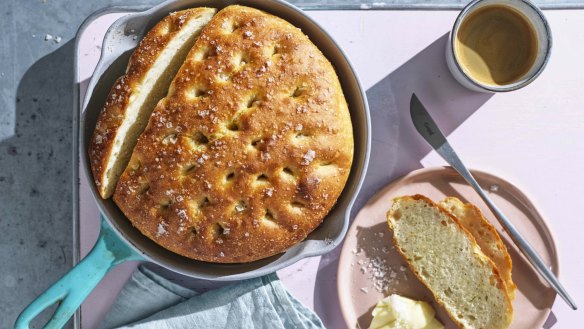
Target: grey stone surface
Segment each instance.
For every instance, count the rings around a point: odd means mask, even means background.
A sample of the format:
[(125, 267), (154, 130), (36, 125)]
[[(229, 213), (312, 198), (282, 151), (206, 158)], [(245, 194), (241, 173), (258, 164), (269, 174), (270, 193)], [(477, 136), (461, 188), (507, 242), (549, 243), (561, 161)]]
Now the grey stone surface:
[[(10, 328), (19, 312), (30, 302), (70, 268), (72, 259), (72, 157), (73, 65), (74, 37), (78, 27), (86, 17), (96, 10), (123, 1), (82, 1), (48, 0), (12, 1), (0, 0), (0, 281), (0, 328)], [(40, 328), (47, 314), (35, 323), (35, 327)], [(124, 1), (123, 4), (138, 4), (138, 1)], [(44, 40), (47, 34), (53, 36), (52, 40)], [(57, 44), (56, 37), (61, 37), (61, 41)]]

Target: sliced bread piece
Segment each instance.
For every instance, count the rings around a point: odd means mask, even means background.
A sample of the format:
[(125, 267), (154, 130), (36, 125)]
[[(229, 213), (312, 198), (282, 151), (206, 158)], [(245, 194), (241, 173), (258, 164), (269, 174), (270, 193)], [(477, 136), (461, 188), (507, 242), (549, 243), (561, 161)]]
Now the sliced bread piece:
[(471, 233), (484, 254), (494, 262), (502, 277), (511, 300), (514, 300), (516, 287), (512, 280), (512, 260), (506, 248), (497, 231), (489, 221), (487, 221), (479, 209), (471, 203), (466, 204), (457, 198), (453, 197), (449, 197), (439, 203), (439, 205), (451, 212), (459, 221), (461, 225)]
[(216, 10), (211, 8), (196, 8), (172, 13), (163, 19), (149, 31), (131, 56), (125, 75), (119, 78), (114, 85), (99, 116), (89, 149), (89, 157), (95, 183), (102, 198), (108, 198), (112, 195), (120, 175), (126, 167), (138, 138), (148, 123), (151, 114), (158, 101), (167, 94), (171, 81), (183, 63), (203, 27), (209, 22)]
[(393, 232), (393, 240), (397, 250), (402, 254), (408, 265), (421, 282), (431, 290), (437, 302), (443, 306), (453, 320), (460, 328), (489, 329), (501, 329), (508, 328), (512, 321), (513, 313), (511, 301), (507, 293), (502, 279), (495, 265), (481, 250), (470, 233), (466, 230), (452, 214), (424, 196), (416, 195), (395, 198), (387, 217), (389, 226)]

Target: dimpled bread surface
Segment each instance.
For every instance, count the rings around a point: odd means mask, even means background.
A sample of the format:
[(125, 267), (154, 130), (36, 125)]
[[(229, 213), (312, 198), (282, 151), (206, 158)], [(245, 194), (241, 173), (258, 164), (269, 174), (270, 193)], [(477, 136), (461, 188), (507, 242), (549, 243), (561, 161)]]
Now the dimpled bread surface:
[(157, 105), (144, 132), (139, 138), (131, 159), (116, 188), (114, 199), (124, 213), (141, 232), (166, 249), (193, 259), (221, 263), (250, 262), (280, 253), (301, 241), (321, 223), (340, 195), (349, 175), (353, 154), (352, 123), (339, 81), (331, 64), (300, 30), (284, 20), (258, 10), (241, 6), (229, 6), (217, 13), (203, 30), (171, 85), (168, 96)]
[(185, 59), (203, 26), (209, 21), (217, 10), (210, 8), (195, 8), (172, 13), (161, 20), (147, 33), (131, 56), (125, 74), (116, 81), (109, 94), (104, 107), (100, 113), (92, 138), (88, 153), (95, 184), (102, 198), (109, 198), (113, 194), (117, 181), (127, 165), (138, 137), (147, 125), (149, 117), (159, 100), (164, 97), (173, 78)]
[(445, 308), (451, 318), (460, 328), (473, 329), (502, 329), (510, 327), (513, 317), (513, 308), (502, 279), (495, 265), (481, 250), (470, 233), (460, 225), (457, 218), (449, 212), (424, 196), (415, 195), (395, 198), (387, 215), (388, 223), (393, 233), (393, 240), (397, 250), (402, 254), (408, 265), (421, 282), (429, 288), (437, 302)]
[(479, 209), (475, 206), (469, 203), (466, 204), (457, 198), (453, 197), (449, 197), (439, 203), (439, 205), (451, 212), (459, 221), (461, 225), (471, 233), (485, 255), (491, 259), (495, 264), (504, 281), (508, 294), (512, 301), (515, 297), (515, 293), (516, 287), (512, 280), (512, 260), (504, 244), (495, 228), (484, 217)]

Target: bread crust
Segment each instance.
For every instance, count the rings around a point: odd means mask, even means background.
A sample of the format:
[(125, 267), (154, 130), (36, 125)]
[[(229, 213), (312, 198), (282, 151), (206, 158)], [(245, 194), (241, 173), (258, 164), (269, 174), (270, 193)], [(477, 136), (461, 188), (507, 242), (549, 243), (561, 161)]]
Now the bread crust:
[[(403, 196), (394, 198), (393, 202), (400, 199), (404, 199), (421, 200), (439, 209), (453, 221), (462, 232), (470, 239), (475, 251), (480, 251), (476, 253), (486, 264), (487, 262), (492, 269), (493, 276), (497, 282), (496, 283), (496, 287), (504, 292), (503, 294), (508, 306), (506, 313), (511, 315), (510, 317), (512, 320), (513, 308), (511, 300), (506, 290), (504, 282), (494, 262), (481, 252), (476, 240), (469, 231), (462, 226), (457, 218), (446, 209), (425, 196), (418, 194), (410, 196)], [(451, 313), (445, 306), (444, 302), (421, 276), (410, 262), (407, 256), (396, 240), (395, 234), (393, 234), (392, 240), (396, 249), (401, 255), (409, 268), (419, 281), (426, 286), (433, 296), (435, 301), (445, 310), (453, 322), (461, 329), (476, 329), (474, 328), (468, 328), (458, 319), (456, 315)], [(389, 220), (392, 209), (390, 209), (387, 214), (387, 223), (393, 233), (394, 229), (393, 223)], [(483, 328), (486, 329), (505, 329), (503, 328)]]
[(116, 135), (125, 117), (131, 99), (135, 93), (144, 77), (161, 53), (177, 33), (188, 21), (204, 14), (211, 14), (216, 10), (211, 8), (196, 8), (171, 13), (165, 17), (152, 28), (141, 41), (131, 56), (125, 74), (116, 80), (99, 115), (88, 150), (90, 163), (94, 181), (102, 198), (109, 198), (113, 192), (113, 188), (107, 188), (104, 183), (108, 161), (112, 155)]
[(284, 20), (258, 10), (241, 6), (229, 6), (217, 13), (204, 29), (172, 84), (168, 96), (158, 104), (145, 131), (140, 137), (128, 167), (121, 177), (113, 199), (129, 219), (142, 233), (166, 249), (196, 260), (221, 263), (250, 262), (280, 253), (301, 241), (321, 223), (342, 192), (350, 171), (353, 154), (352, 123), (338, 78), (331, 64), (300, 30)]

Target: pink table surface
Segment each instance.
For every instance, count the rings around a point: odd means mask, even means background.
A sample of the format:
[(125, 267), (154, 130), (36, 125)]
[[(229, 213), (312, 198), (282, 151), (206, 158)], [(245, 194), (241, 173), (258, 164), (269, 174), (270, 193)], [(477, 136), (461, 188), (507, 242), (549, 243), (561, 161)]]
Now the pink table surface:
[[(444, 165), (443, 161), (407, 128), (407, 117), (398, 113), (406, 113), (411, 92), (415, 91), (431, 110), (468, 166), (496, 174), (516, 184), (532, 199), (548, 222), (555, 235), (560, 256), (560, 279), (578, 304), (584, 307), (584, 222), (580, 205), (584, 191), (584, 176), (582, 164), (584, 159), (584, 11), (546, 11), (554, 36), (553, 54), (547, 68), (538, 80), (522, 90), (505, 94), (489, 95), (470, 92), (457, 85), (447, 71), (444, 61), (444, 48), (447, 34), (457, 13), (453, 11), (325, 11), (307, 13), (328, 31), (348, 54), (367, 90), (373, 118), (373, 153), (365, 186), (355, 206), (356, 211), (380, 188), (392, 180), (416, 168)], [(328, 255), (306, 259), (277, 273), (294, 296), (316, 311), (328, 328), (346, 328), (339, 310), (336, 288), (337, 260), (340, 252), (339, 248)], [(82, 328), (96, 328), (137, 263), (126, 263), (112, 270), (82, 305)], [(99, 58), (101, 42), (106, 29), (121, 14), (108, 14), (93, 22), (80, 37), (78, 73), (82, 94)], [(90, 250), (98, 234), (98, 211), (88, 189), (88, 180), (81, 173), (80, 186), (80, 252), (82, 257)], [(573, 311), (558, 297), (545, 328), (579, 328), (584, 317), (582, 311)], [(201, 281), (189, 281), (188, 285), (208, 289), (212, 284)]]

